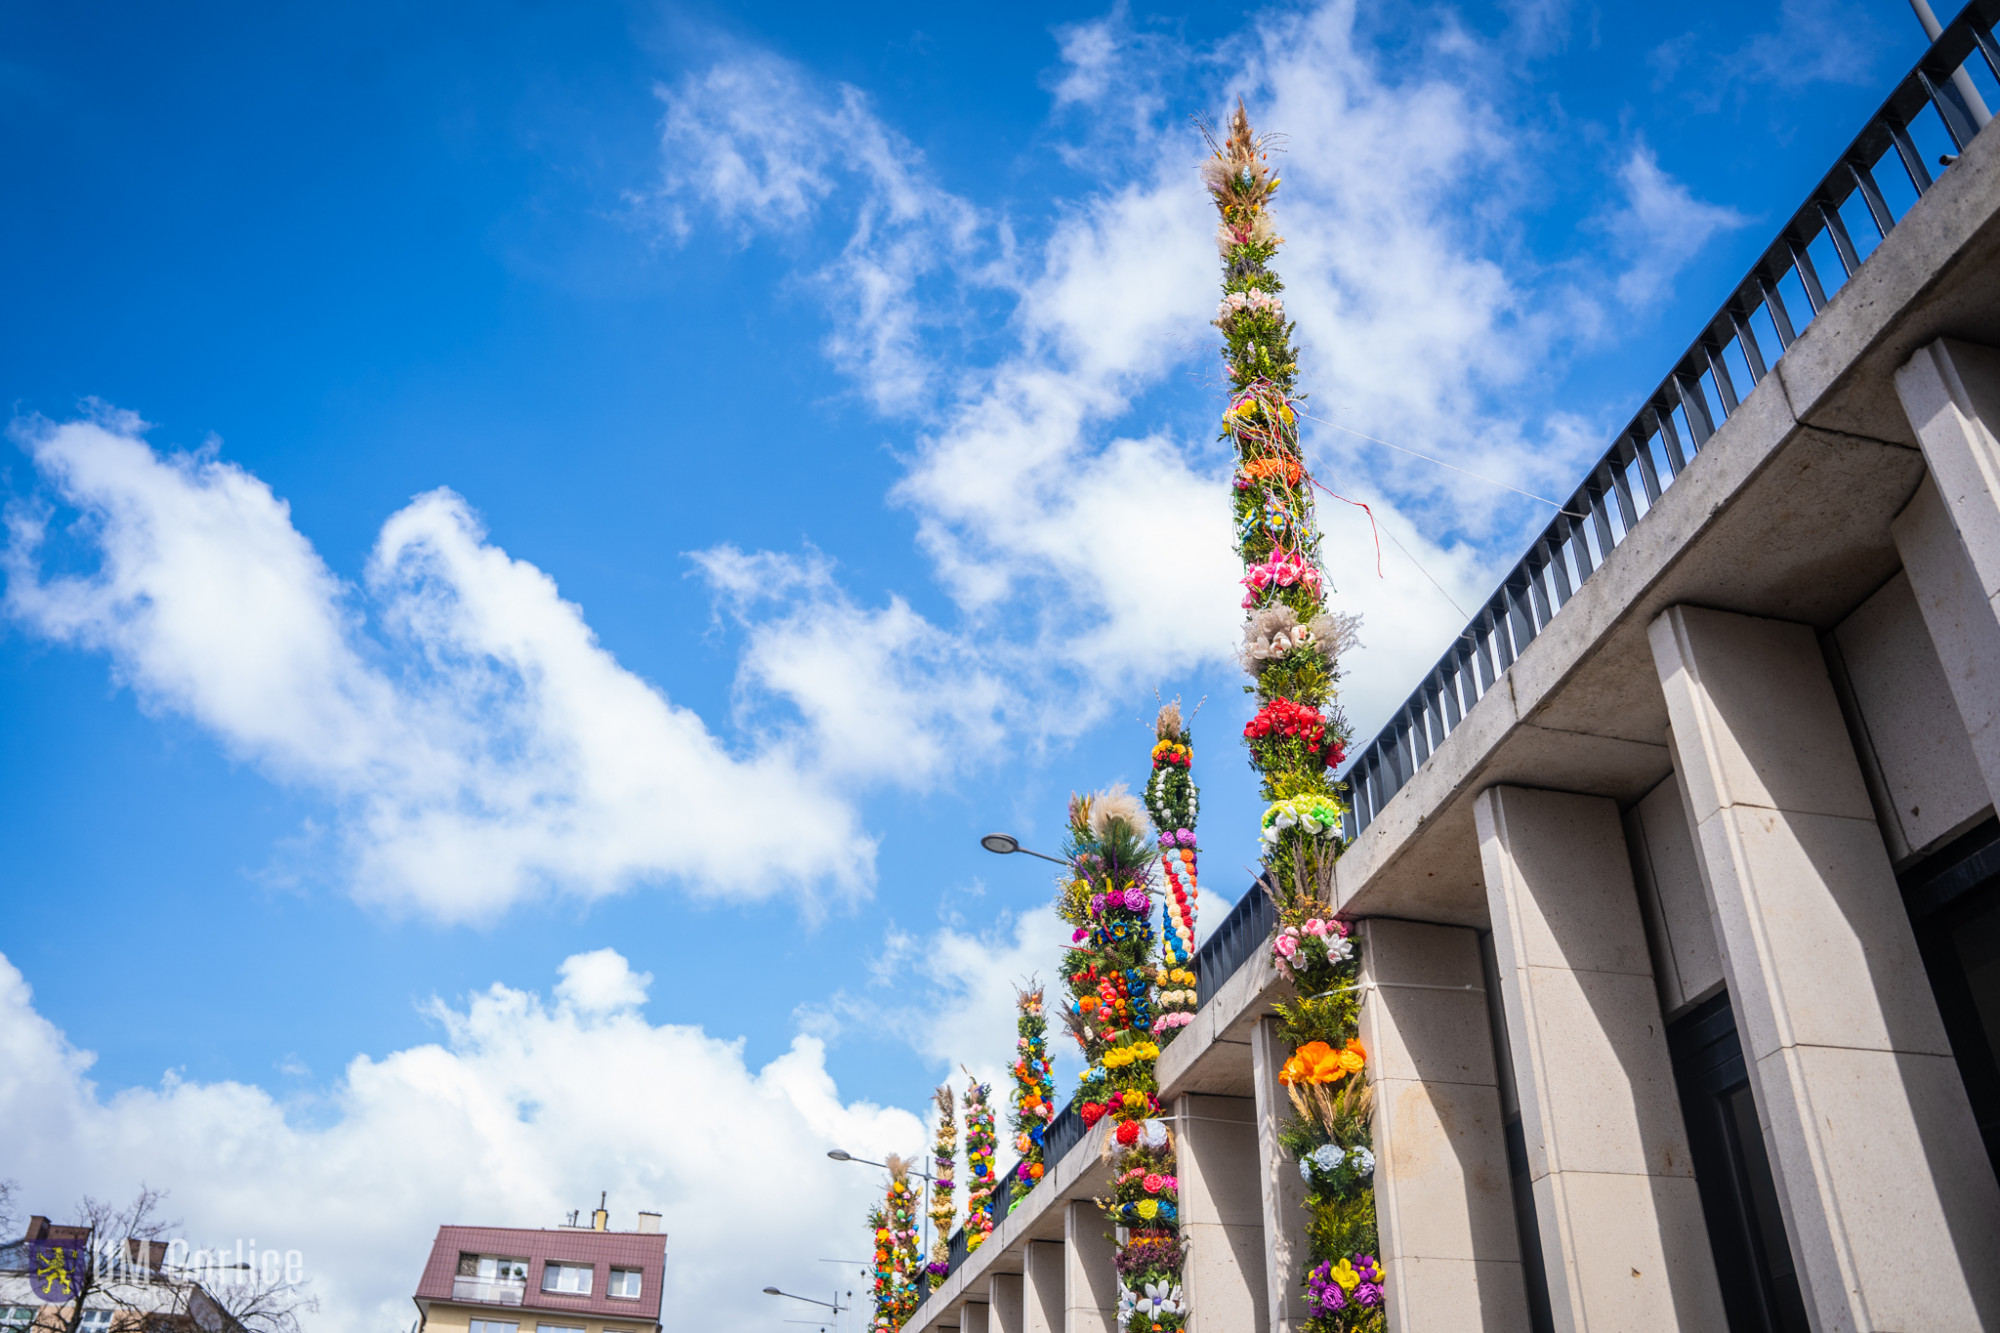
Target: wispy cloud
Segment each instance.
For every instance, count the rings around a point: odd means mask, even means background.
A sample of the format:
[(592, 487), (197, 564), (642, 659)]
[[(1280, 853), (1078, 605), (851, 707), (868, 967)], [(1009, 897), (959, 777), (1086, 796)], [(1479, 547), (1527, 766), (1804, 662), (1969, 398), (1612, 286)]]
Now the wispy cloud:
[(420, 496), (383, 525), (362, 590), (341, 583), (292, 524), (287, 505), (256, 477), (211, 455), (164, 455), (150, 448), (135, 417), (107, 412), (92, 420), (20, 423), (15, 432), (61, 500), (83, 514), (89, 574), (44, 574), (44, 518), (22, 505), (11, 511), (5, 607), (16, 622), (46, 637), (105, 652), (145, 706), (194, 718), (234, 753), (281, 779), (319, 789), (340, 804), (356, 888), (363, 897), (452, 919), (480, 919), (546, 887), (592, 897), (650, 879), (672, 879), (703, 895), (753, 898), (806, 887), (863, 890), (874, 854), (849, 797), (802, 755), (824, 747), (796, 733), (775, 733), (747, 752), (732, 752), (698, 718), (619, 665), (545, 573), (489, 544), (466, 503), (446, 490)]
[(1735, 209), (1696, 199), (1686, 185), (1662, 171), (1652, 150), (1643, 143), (1635, 144), (1617, 173), (1622, 198), (1589, 224), (1607, 237), (1610, 248), (1624, 264), (1615, 281), (1615, 294), (1627, 307), (1641, 308), (1664, 297), (1677, 275), (1718, 235), (1747, 225), (1749, 219)]

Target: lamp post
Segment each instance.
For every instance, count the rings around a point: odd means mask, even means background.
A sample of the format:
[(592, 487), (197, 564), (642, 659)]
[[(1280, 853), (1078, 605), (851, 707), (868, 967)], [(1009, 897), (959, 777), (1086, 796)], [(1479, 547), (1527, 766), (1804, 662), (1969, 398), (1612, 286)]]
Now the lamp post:
[(980, 839), (980, 845), (993, 854), (1027, 854), (1059, 865), (1068, 866), (1069, 862), (1022, 846), (1018, 839), (1009, 834), (996, 832), (985, 835)]
[[(853, 1306), (843, 1307), (839, 1304), (840, 1293), (836, 1290), (833, 1302), (828, 1302), (785, 1292), (774, 1286), (768, 1286), (763, 1289), (764, 1294), (783, 1297), (823, 1306), (833, 1311), (834, 1322), (837, 1330), (839, 1313), (844, 1309), (851, 1309)], [(852, 1291), (848, 1295), (852, 1300)]]

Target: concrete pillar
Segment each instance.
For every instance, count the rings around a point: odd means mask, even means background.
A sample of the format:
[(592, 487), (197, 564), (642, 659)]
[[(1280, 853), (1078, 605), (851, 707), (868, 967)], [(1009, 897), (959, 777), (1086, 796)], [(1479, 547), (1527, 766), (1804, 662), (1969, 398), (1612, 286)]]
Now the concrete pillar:
[(1530, 1324), (1506, 1152), (1504, 1124), (1478, 937), (1471, 929), (1382, 919), (1364, 922), (1362, 1036), (1375, 1098), (1376, 1204), (1387, 1280), (1391, 1330), (1450, 1329), (1473, 1333), (1528, 1333)]
[(1956, 521), (1933, 476), (1927, 476), (1910, 502), (1891, 524), (1891, 530), (1927, 631), (1980, 770), (1988, 799), (2000, 805), (2000, 625), (1990, 593), (1982, 584)]
[(1303, 1279), (1309, 1256), (1306, 1232), (1305, 1191), (1296, 1162), (1278, 1145), (1278, 1132), (1294, 1109), (1277, 1076), (1289, 1054), (1289, 1048), (1277, 1034), (1275, 1018), (1260, 1019), (1252, 1033), (1252, 1060), (1262, 1227), (1265, 1237), (1266, 1307), (1269, 1333), (1294, 1333), (1305, 1319)]
[(989, 1333), (989, 1305), (982, 1303), (968, 1303), (961, 1308), (959, 1328), (961, 1333)]
[(1203, 1327), (1265, 1333), (1269, 1326), (1256, 1104), (1251, 1098), (1189, 1094), (1176, 1099), (1173, 1110), (1182, 1237), (1186, 1254), (1182, 1283), (1195, 1321)]
[(1024, 1277), (1019, 1274), (994, 1274), (989, 1281), (989, 1333), (1024, 1333)]
[(1716, 911), (1729, 987), (1804, 1296), (1821, 1328), (1963, 1330), (2000, 1326), (2000, 1267), (1992, 1261), (2000, 1224), (2000, 1196), (1942, 1026), (1816, 637), (1808, 626), (1677, 606), (1650, 626), (1652, 649), (1668, 702), (1675, 760), (1697, 830), (1702, 874)]
[(1630, 862), (1616, 805), (1606, 798), (1496, 786), (1480, 793), (1474, 809), (1554, 1323), (1557, 1330), (1724, 1329), (1725, 1318), (1681, 1116)]
[(1067, 1245), (1058, 1242), (1028, 1241), (1023, 1249), (1024, 1271), (1022, 1278), (1022, 1333), (1065, 1333), (1066, 1324), (1065, 1273), (1067, 1262)]
[(1078, 1200), (1065, 1204), (1064, 1333), (1117, 1333), (1118, 1284), (1115, 1268), (1115, 1246), (1111, 1237), (1111, 1224), (1094, 1201)]

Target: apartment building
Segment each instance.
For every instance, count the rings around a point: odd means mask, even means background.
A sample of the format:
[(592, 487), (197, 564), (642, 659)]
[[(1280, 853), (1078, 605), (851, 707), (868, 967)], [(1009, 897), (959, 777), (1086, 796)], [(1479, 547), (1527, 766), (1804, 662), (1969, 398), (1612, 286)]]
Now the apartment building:
[[(52, 1223), (46, 1216), (31, 1216), (21, 1239), (0, 1246), (0, 1333), (62, 1333), (73, 1314), (77, 1316), (76, 1333), (241, 1333), (225, 1306), (188, 1273), (167, 1262), (168, 1244), (158, 1240), (110, 1239), (108, 1250), (87, 1226)], [(47, 1281), (48, 1262), (53, 1256), (70, 1277), (57, 1285)], [(82, 1309), (76, 1309), (71, 1279), (82, 1288)], [(84, 1266), (91, 1268), (87, 1281), (79, 1270)]]
[[(1361, 1028), (1375, 1100), (1376, 1191), (1391, 1331), (1950, 1330), (2000, 1329), (2000, 403), (2000, 134), (1989, 126), (2000, 0), (1969, 0), (1655, 385), (1486, 604), (1346, 769), (1354, 807), (1333, 896), (1365, 936)], [(1276, 1142), (1287, 1108), (1271, 1008), (1292, 993), (1270, 964), (1268, 903), (1252, 888), (1199, 951), (1199, 1008), (1157, 1065), (1164, 1112), (1178, 1135), (1186, 1294), (1195, 1333), (1282, 1333), (1302, 1324), (1300, 1175)], [(1112, 1333), (1118, 1295), (1102, 1211), (1104, 1123), (1086, 1133), (1071, 1108), (1050, 1127), (1046, 1176), (916, 1310), (906, 1333)]]
[(441, 1225), (413, 1298), (421, 1314), (420, 1333), (659, 1333), (666, 1244), (658, 1213), (638, 1213), (634, 1231), (611, 1230), (608, 1211), (600, 1206), (587, 1226), (574, 1224), (548, 1229)]

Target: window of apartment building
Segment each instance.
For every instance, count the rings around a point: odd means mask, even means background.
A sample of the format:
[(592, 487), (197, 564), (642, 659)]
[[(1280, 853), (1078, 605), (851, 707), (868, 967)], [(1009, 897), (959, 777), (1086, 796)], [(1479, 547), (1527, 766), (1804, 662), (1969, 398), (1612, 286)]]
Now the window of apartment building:
[(536, 1327), (536, 1333), (586, 1333), (582, 1326), (572, 1326), (549, 1323), (538, 1323)]
[(519, 1325), (517, 1321), (500, 1321), (473, 1319), (470, 1323), (470, 1333), (518, 1333)]
[(490, 1281), (500, 1281), (525, 1282), (528, 1268), (526, 1259), (460, 1252), (457, 1276), (478, 1278)]
[[(607, 1293), (610, 1297), (629, 1298), (639, 1298), (642, 1293), (642, 1281), (641, 1270), (636, 1268), (611, 1268)], [(612, 1329), (605, 1333), (615, 1333)]]
[(0, 1306), (0, 1333), (19, 1333), (30, 1328), (34, 1323), (36, 1312), (34, 1307), (26, 1306)]
[(589, 1295), (593, 1288), (594, 1266), (550, 1262), (546, 1263), (541, 1290), (546, 1292)]
[(78, 1329), (78, 1333), (109, 1333), (115, 1311), (107, 1309), (87, 1309), (83, 1313)]

